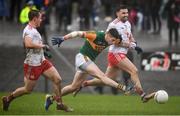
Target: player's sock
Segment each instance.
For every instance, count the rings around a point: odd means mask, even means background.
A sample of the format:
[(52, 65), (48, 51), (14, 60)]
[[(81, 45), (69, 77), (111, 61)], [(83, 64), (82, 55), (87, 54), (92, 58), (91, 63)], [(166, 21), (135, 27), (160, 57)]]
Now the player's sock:
[(138, 94), (142, 97), (145, 93), (142, 89), (143, 88), (140, 88), (136, 86), (135, 87), (135, 92)]
[(9, 102), (10, 102), (15, 99), (15, 98), (12, 93), (11, 94), (7, 96), (8, 103)]
[(117, 89), (118, 89), (124, 92), (125, 95), (130, 95), (132, 90), (134, 90), (134, 86), (127, 86), (123, 84), (118, 84)]
[(126, 91), (126, 86), (122, 84), (118, 84), (118, 86), (116, 88), (123, 91)]
[(89, 82), (85, 81), (82, 83), (82, 87), (87, 87), (88, 85), (88, 83)]
[(146, 95), (147, 95), (142, 89), (136, 86), (135, 87), (135, 92), (139, 94), (141, 97), (142, 102), (144, 103), (148, 101), (148, 99), (146, 99)]
[(147, 102), (151, 99), (152, 99), (154, 95), (152, 94), (147, 94), (142, 90), (143, 89), (136, 86), (135, 87), (136, 94), (137, 92), (141, 97), (141, 99), (143, 103)]
[(60, 96), (54, 96), (54, 100), (58, 103), (62, 103), (62, 100)]

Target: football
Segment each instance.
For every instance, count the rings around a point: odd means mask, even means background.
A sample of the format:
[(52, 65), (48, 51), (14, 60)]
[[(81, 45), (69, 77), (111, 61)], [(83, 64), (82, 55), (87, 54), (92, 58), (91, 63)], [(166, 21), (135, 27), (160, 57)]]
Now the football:
[(158, 90), (155, 94), (154, 99), (156, 102), (162, 104), (167, 102), (168, 100), (168, 93), (164, 90)]

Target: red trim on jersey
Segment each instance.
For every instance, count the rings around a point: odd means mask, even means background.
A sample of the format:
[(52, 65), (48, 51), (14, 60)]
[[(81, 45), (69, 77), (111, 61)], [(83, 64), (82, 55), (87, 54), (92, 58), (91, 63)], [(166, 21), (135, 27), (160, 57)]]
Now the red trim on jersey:
[(32, 30), (33, 28), (29, 23), (28, 25), (28, 29)]
[(28, 24), (28, 29), (33, 29), (35, 27), (29, 23)]

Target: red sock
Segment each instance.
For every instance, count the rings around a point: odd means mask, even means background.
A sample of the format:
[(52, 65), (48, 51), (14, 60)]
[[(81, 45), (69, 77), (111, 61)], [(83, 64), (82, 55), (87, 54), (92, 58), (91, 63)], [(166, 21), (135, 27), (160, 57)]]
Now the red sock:
[(135, 92), (139, 94), (141, 96), (145, 94), (145, 92), (141, 89), (139, 87), (135, 87)]
[(62, 100), (60, 96), (53, 96), (53, 100), (54, 100), (58, 103), (62, 103)]
[(10, 102), (15, 98), (12, 93), (8, 96), (7, 95), (7, 100)]
[(88, 86), (88, 82), (86, 81), (84, 81), (82, 85), (84, 87)]

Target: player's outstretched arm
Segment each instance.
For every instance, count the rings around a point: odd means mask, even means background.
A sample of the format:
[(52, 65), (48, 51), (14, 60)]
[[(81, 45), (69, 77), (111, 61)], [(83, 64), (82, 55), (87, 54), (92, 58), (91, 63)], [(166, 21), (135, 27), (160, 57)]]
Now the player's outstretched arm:
[(84, 37), (84, 36), (86, 32), (80, 31), (74, 31), (64, 36), (64, 38), (65, 40), (70, 39), (72, 39), (78, 37)]
[(78, 37), (83, 37), (85, 34), (85, 32), (81, 31), (74, 31), (64, 36), (54, 37), (52, 37), (51, 41), (53, 46), (54, 45), (58, 45), (58, 48), (60, 46), (62, 42), (66, 40), (71, 39)]

